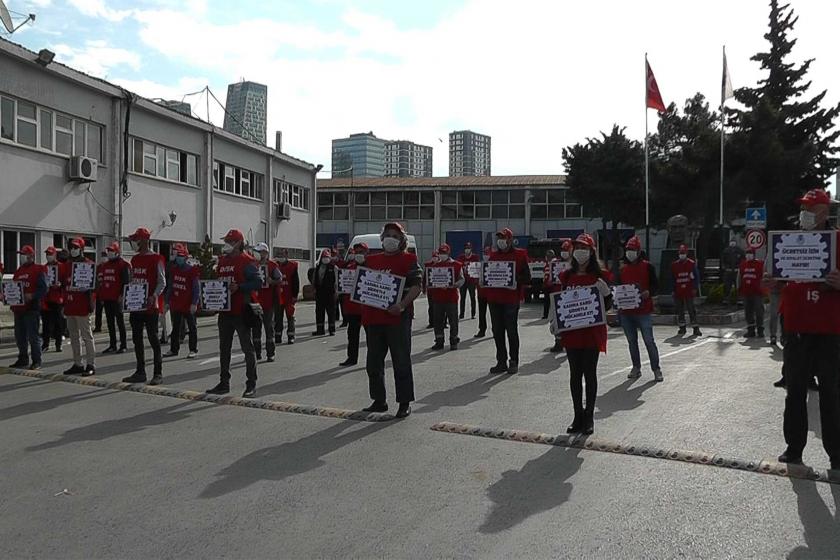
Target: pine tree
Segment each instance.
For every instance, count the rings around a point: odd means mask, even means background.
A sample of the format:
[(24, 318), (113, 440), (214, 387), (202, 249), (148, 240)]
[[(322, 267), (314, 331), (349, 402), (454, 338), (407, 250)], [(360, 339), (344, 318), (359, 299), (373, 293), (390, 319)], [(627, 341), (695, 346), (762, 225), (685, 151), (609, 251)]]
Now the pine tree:
[(198, 262), (201, 269), (200, 279), (208, 279), (215, 278), (215, 272), (214, 268), (216, 261), (213, 251), (213, 246), (209, 236), (205, 235), (205, 239), (194, 255)]
[(788, 4), (780, 6), (777, 0), (770, 0), (769, 31), (763, 36), (769, 41), (769, 51), (756, 54), (750, 59), (758, 62), (768, 75), (754, 88), (741, 88), (735, 91), (735, 99), (744, 105), (744, 109), (727, 109), (728, 122), (735, 130), (727, 147), (727, 174), (733, 174), (731, 185), (737, 198), (767, 202), (769, 228), (790, 228), (788, 217), (797, 213), (793, 201), (807, 189), (825, 186), (829, 177), (840, 162), (834, 155), (840, 150), (835, 144), (840, 131), (834, 130), (834, 121), (840, 112), (840, 104), (828, 109), (821, 107), (826, 91), (808, 99), (807, 95), (811, 82), (805, 78), (813, 59), (798, 65), (788, 60), (797, 41), (788, 37), (798, 19)]

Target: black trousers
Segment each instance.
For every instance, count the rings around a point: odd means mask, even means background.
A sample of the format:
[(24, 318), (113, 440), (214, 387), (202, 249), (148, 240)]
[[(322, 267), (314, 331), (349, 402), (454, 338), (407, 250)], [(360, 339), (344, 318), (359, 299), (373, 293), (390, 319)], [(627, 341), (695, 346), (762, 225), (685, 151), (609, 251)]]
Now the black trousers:
[[(507, 363), (509, 355), (510, 361), (518, 364), (519, 360), (519, 341), (518, 326), (519, 304), (507, 304), (489, 303), (491, 326), (496, 347), (496, 356), (498, 364)], [(506, 345), (506, 337), (509, 348), (509, 354)]]
[[(570, 388), (575, 414), (579, 415), (585, 411), (590, 415), (594, 410), (597, 392), (597, 365), (600, 351), (596, 348), (588, 348), (582, 349), (572, 348), (566, 350), (570, 371)], [(585, 407), (583, 401), (583, 384), (585, 380), (586, 402)]]
[(785, 378), (787, 390), (784, 415), (784, 435), (789, 453), (800, 457), (806, 445), (808, 428), (807, 400), (809, 381), (815, 374), (819, 382), (820, 421), (823, 446), (832, 463), (840, 462), (840, 391), (838, 384), (840, 364), (840, 335), (804, 334), (788, 333), (784, 351), (783, 374)]
[(342, 298), (337, 298), (335, 305), (335, 317), (336, 321), (342, 319), (342, 316), (346, 322), (346, 316), (344, 313), (344, 304)]
[(159, 332), (159, 316), (157, 312), (143, 313), (145, 312), (134, 312), (130, 314), (130, 324), (132, 331), (132, 340), (134, 347), (136, 362), (136, 369), (138, 373), (145, 374), (145, 365), (144, 328), (149, 341), (149, 343), (153, 351), (153, 355), (154, 375), (162, 375), (162, 356)]
[(103, 305), (109, 334), (109, 348), (117, 348), (117, 328), (119, 331), (119, 340), (121, 348), (127, 348), (127, 343), (126, 330), (123, 312), (119, 301), (103, 301)]
[(434, 326), (434, 303), (427, 293), (426, 299), (427, 297), (428, 309), (428, 325)]
[(101, 330), (102, 326), (102, 319), (104, 307), (104, 303), (101, 299), (97, 298), (96, 302), (95, 311), (95, 315), (94, 330)]
[(455, 343), (459, 341), (459, 321), (457, 303), (445, 303), (435, 302), (433, 323), (435, 340), (443, 341), (445, 337), (445, 326), (448, 320), (450, 332), (450, 342)]
[(369, 393), (372, 400), (382, 402), (386, 401), (386, 391), (384, 379), (385, 369), (385, 359), (390, 351), (393, 368), (397, 403), (407, 403), (414, 400), (414, 390), (411, 357), (411, 325), (412, 321), (410, 312), (406, 311), (401, 315), (401, 322), (399, 326), (386, 325), (368, 325), (366, 329), (367, 337), (367, 353), (366, 368), (369, 379)]
[(347, 356), (350, 361), (358, 361), (361, 326), (361, 315), (345, 314), (345, 317), (348, 323), (347, 334), (348, 339)]
[(265, 346), (267, 357), (274, 357), (276, 350), (275, 332), (274, 327), (275, 323), (274, 312), (274, 306), (263, 310), (263, 321), (261, 325), (257, 326), (252, 329), (252, 339), (256, 355), (261, 355), (262, 349), (262, 344), (261, 342), (263, 330), (265, 332), (266, 342)]
[(63, 304), (47, 302), (47, 309), (42, 310), (42, 342), (44, 347), (48, 346), (51, 339), (53, 339), (57, 347), (61, 346), (64, 329)]
[(316, 294), (316, 304), (315, 308), (316, 320), (316, 331), (319, 333), (324, 333), (325, 314), (328, 322), (329, 333), (335, 333), (336, 311), (337, 307), (332, 293)]
[(197, 345), (198, 341), (196, 315), (191, 313), (182, 313), (174, 310), (170, 310), (172, 324), (172, 328), (170, 338), (170, 351), (177, 354), (180, 349), (182, 328), (185, 323), (188, 330), (189, 340), (189, 350), (192, 352), (197, 352)]
[(256, 354), (253, 345), (251, 328), (246, 325), (242, 316), (228, 313), (219, 313), (217, 322), (218, 328), (220, 355), (220, 381), (228, 385), (231, 377), (230, 368), (232, 345), (234, 334), (238, 335), (241, 349), (245, 356), (246, 368), (246, 386), (255, 388), (257, 379), (256, 360)]
[(542, 293), (543, 291), (543, 318), (547, 318), (549, 316), (550, 304), (550, 290), (547, 288), (543, 288)]
[(460, 315), (462, 318), (465, 314), (466, 300), (466, 294), (469, 293), (470, 301), (471, 316), (475, 318), (476, 310), (476, 285), (465, 282), (460, 288)]
[(487, 300), (479, 296), (478, 298), (479, 316), (479, 331), (483, 333), (487, 331), (487, 311), (488, 305)]

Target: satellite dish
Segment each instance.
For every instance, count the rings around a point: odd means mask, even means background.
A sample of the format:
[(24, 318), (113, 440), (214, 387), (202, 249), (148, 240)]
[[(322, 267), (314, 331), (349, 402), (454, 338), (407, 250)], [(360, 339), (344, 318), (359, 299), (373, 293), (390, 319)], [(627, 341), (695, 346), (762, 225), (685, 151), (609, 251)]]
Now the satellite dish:
[(13, 33), (15, 30), (12, 20), (11, 16), (3, 1), (4, 0), (0, 0), (0, 20), (5, 28), (9, 33)]

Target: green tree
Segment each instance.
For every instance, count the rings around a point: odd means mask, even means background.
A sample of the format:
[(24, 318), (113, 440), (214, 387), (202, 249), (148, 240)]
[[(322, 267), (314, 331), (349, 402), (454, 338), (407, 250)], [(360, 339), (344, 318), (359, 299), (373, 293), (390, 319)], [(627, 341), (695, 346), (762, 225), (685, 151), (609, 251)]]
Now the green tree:
[[(829, 108), (820, 107), (827, 91), (807, 99), (811, 82), (805, 78), (813, 59), (798, 65), (789, 60), (796, 40), (788, 37), (798, 19), (789, 5), (779, 5), (778, 0), (770, 0), (769, 30), (764, 36), (769, 42), (769, 52), (760, 52), (752, 57), (768, 75), (754, 88), (741, 88), (735, 91), (735, 99), (744, 105), (744, 109), (727, 109), (728, 124), (735, 129), (727, 150), (727, 166), (735, 173), (729, 200), (735, 195), (740, 200), (763, 201), (767, 203), (769, 228), (783, 228), (788, 226), (788, 217), (796, 213), (792, 201), (805, 190), (826, 185), (828, 179), (840, 161), (834, 156), (840, 149), (836, 144), (840, 131), (834, 130), (834, 121), (840, 112), (840, 105)], [(743, 208), (728, 206), (738, 212)]]
[(195, 252), (194, 256), (198, 261), (201, 268), (200, 279), (210, 279), (216, 277), (214, 268), (215, 260), (213, 249), (213, 245), (208, 235), (205, 235), (204, 241), (202, 243)]

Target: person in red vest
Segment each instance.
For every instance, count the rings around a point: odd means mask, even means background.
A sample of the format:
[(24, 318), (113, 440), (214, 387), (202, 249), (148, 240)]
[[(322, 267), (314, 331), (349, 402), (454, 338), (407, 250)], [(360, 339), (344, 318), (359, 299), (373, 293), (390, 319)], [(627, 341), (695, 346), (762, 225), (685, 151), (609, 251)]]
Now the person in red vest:
[[(496, 234), (497, 250), (491, 253), (489, 261), (511, 261), (515, 263), (513, 289), (505, 288), (487, 288), (485, 292), (489, 307), (492, 328), (496, 349), (496, 365), (489, 370), (491, 374), (503, 373), (514, 374), (518, 372), (519, 352), (519, 344), (518, 323), (520, 304), (523, 298), (523, 291), (530, 281), (530, 272), (527, 251), (514, 247), (512, 229), (505, 228)], [(506, 337), (509, 345), (509, 354), (506, 345)]]
[[(487, 308), (486, 289), (479, 284), (477, 291), (478, 306), (479, 312), (478, 320), (479, 324), (477, 333), (472, 337), (477, 338), (482, 338), (486, 335), (487, 325)], [(488, 261), (492, 250), (491, 246), (486, 246), (483, 251), (482, 261)]]
[(170, 350), (166, 356), (171, 357), (178, 356), (182, 337), (182, 331), (185, 323), (189, 334), (189, 350), (187, 358), (192, 360), (198, 353), (198, 340), (196, 318), (200, 295), (200, 286), (199, 279), (201, 271), (200, 267), (188, 263), (189, 251), (183, 243), (177, 243), (172, 247), (175, 257), (170, 270), (170, 279), (171, 283), (167, 284), (165, 296), (171, 314), (172, 326), (170, 334)]
[(429, 297), (434, 303), (435, 314), (433, 319), (435, 342), (431, 349), (440, 351), (444, 346), (444, 336), (445, 323), (448, 322), (450, 331), (449, 341), (451, 350), (457, 350), (460, 341), (459, 334), (459, 319), (458, 308), (459, 290), (465, 283), (461, 261), (451, 260), (451, 247), (445, 243), (438, 248), (438, 262), (430, 268), (452, 268), (452, 274), (453, 286), (445, 288), (436, 288), (429, 286), (428, 291)]
[(259, 300), (263, 310), (263, 327), (255, 327), (251, 332), (257, 360), (261, 360), (261, 337), (264, 329), (266, 338), (266, 362), (274, 362), (276, 348), (275, 344), (274, 320), (275, 299), (277, 291), (277, 286), (280, 282), (282, 276), (278, 264), (269, 259), (269, 248), (266, 243), (262, 242), (257, 244), (254, 248), (259, 257), (258, 264), (262, 286), (259, 292)]
[(295, 307), (300, 289), (298, 266), (297, 262), (288, 258), (288, 249), (282, 248), (279, 252), (277, 263), (281, 276), (280, 282), (276, 286), (276, 296), (277, 308), (275, 312), (275, 323), (274, 328), (276, 345), (282, 343), (282, 336), (284, 328), (283, 321), (285, 317), (288, 324), (287, 333), (288, 344), (293, 344), (295, 340)]
[[(783, 326), (787, 339), (783, 355), (783, 372), (787, 389), (784, 414), (784, 436), (787, 447), (778, 460), (785, 463), (801, 464), (808, 433), (808, 412), (806, 404), (809, 384), (815, 374), (818, 379), (819, 401), (822, 442), (830, 461), (831, 469), (840, 469), (840, 359), (840, 271), (833, 269), (823, 282), (787, 282), (782, 289), (782, 304)], [(822, 189), (809, 190), (800, 200), (800, 228), (804, 230), (829, 230), (828, 221), (830, 196)], [(836, 240), (836, 250), (840, 254), (840, 232)]]
[(639, 331), (646, 348), (655, 382), (663, 381), (658, 350), (654, 336), (652, 323), (653, 299), (658, 290), (658, 280), (654, 266), (644, 258), (641, 247), (641, 240), (636, 236), (632, 236), (625, 245), (624, 263), (619, 270), (619, 284), (631, 284), (636, 286), (640, 293), (641, 299), (640, 306), (634, 309), (622, 309), (618, 311), (619, 320), (628, 342), (632, 365), (632, 369), (628, 375), (628, 379), (638, 379), (641, 375), (641, 362), (638, 338)]
[[(100, 278), (98, 289), (98, 298), (102, 301), (109, 333), (109, 345), (102, 354), (115, 353), (125, 353), (127, 349), (126, 331), (122, 303), (124, 286), (130, 282), (131, 276), (130, 264), (121, 257), (121, 250), (118, 242), (113, 242), (106, 249), (107, 261), (97, 267)], [(117, 327), (119, 331), (119, 347), (117, 347)]]
[[(64, 313), (66, 317), (73, 357), (73, 365), (63, 373), (67, 375), (92, 376), (95, 372), (95, 348), (90, 317), (95, 308), (95, 294), (93, 290), (80, 289), (73, 286), (72, 278), (73, 264), (78, 263), (95, 264), (91, 260), (86, 258), (83, 252), (85, 245), (84, 239), (80, 237), (70, 240), (69, 260), (64, 265), (61, 274), (65, 295)], [(81, 355), (81, 343), (85, 344), (86, 364), (82, 366)]]
[[(562, 332), (561, 338), (566, 351), (570, 372), (570, 388), (574, 411), (574, 419), (567, 429), (568, 433), (592, 434), (594, 430), (594, 410), (597, 392), (597, 366), (600, 352), (606, 352), (607, 342), (607, 330), (605, 324)], [(588, 234), (582, 233), (575, 240), (571, 268), (561, 276), (561, 284), (564, 290), (579, 287), (596, 286), (605, 300), (604, 314), (610, 309), (612, 301), (611, 291), (608, 285), (609, 277), (602, 268), (597, 258), (594, 239)], [(586, 401), (584, 406), (584, 381)]]
[(439, 256), (437, 251), (433, 251), (429, 260), (424, 263), (423, 268), (421, 285), (422, 293), (426, 296), (428, 308), (428, 323), (426, 328), (430, 329), (434, 327), (434, 303), (428, 293), (428, 282), (427, 273), (428, 269), (436, 264), (439, 260)]
[[(347, 338), (348, 336), (347, 359), (338, 365), (346, 367), (358, 364), (359, 345), (361, 326), (362, 305), (350, 300), (349, 294), (343, 294), (340, 296), (344, 301), (344, 313), (348, 323)], [(365, 266), (365, 262), (366, 256), (369, 250), (368, 245), (364, 243), (357, 243), (351, 248), (345, 269), (350, 270), (354, 270), (360, 266)]]
[[(13, 280), (22, 284), (23, 304), (10, 306), (14, 316), (14, 329), (15, 339), (18, 350), (18, 359), (9, 367), (16, 368), (26, 368), (34, 370), (40, 369), (42, 361), (41, 352), (41, 342), (39, 334), (39, 326), (40, 312), (43, 300), (47, 293), (47, 284), (45, 268), (41, 265), (35, 263), (35, 249), (29, 245), (25, 245), (18, 251), (22, 262), (13, 275)], [(31, 352), (31, 363), (29, 360)]]
[(464, 250), (462, 254), (458, 256), (457, 260), (461, 263), (465, 281), (460, 288), (460, 309), (459, 318), (464, 320), (467, 294), (469, 292), (471, 314), (471, 318), (474, 319), (476, 314), (476, 289), (478, 285), (478, 277), (469, 276), (469, 263), (476, 263), (480, 262), (480, 257), (473, 253), (473, 247), (471, 242), (467, 242), (464, 246)]
[(153, 353), (153, 375), (148, 385), (158, 385), (162, 383), (162, 355), (159, 331), (159, 314), (164, 305), (163, 296), (166, 286), (165, 260), (163, 256), (150, 250), (151, 232), (146, 228), (140, 227), (128, 237), (135, 255), (131, 258), (131, 281), (137, 283), (145, 283), (147, 287), (147, 298), (145, 310), (130, 313), (129, 321), (131, 325), (136, 364), (136, 371), (122, 381), (128, 383), (145, 383), (147, 379), (145, 363), (144, 329)]
[(363, 410), (367, 412), (384, 412), (388, 410), (384, 378), (385, 372), (385, 359), (390, 351), (394, 371), (396, 398), (399, 405), (396, 417), (401, 419), (411, 414), (410, 403), (415, 399), (411, 355), (411, 331), (413, 311), (413, 301), (420, 295), (422, 274), (415, 255), (407, 251), (407, 236), (401, 224), (393, 222), (385, 224), (381, 235), (383, 252), (366, 256), (366, 268), (382, 271), (405, 278), (404, 292), (398, 296), (399, 301), (385, 311), (368, 305), (362, 305), (362, 322), (367, 334), (367, 355), (366, 368), (369, 380), (369, 393), (374, 402)]
[[(547, 262), (549, 266), (547, 271), (544, 276), (547, 289), (546, 298), (546, 304), (549, 310), (551, 305), (551, 294), (562, 290), (562, 285), (559, 281), (559, 278), (555, 279), (551, 274), (552, 264)], [(559, 258), (552, 259), (552, 263), (562, 263), (564, 268), (560, 274), (571, 267), (572, 253), (574, 248), (571, 240), (567, 240), (562, 243)], [(556, 333), (554, 344), (549, 350), (555, 353), (564, 351), (560, 335)]]
[[(343, 239), (339, 238), (332, 249), (331, 262), (334, 266), (336, 271), (336, 275), (338, 275), (338, 270), (345, 267), (347, 263), (345, 256), (345, 244)], [(341, 297), (335, 297), (335, 315), (336, 321), (342, 319), (339, 328), (345, 328), (348, 324), (347, 318), (344, 313), (344, 303)]]
[(93, 334), (100, 333), (102, 330), (102, 318), (104, 310), (104, 306), (102, 301), (100, 288), (102, 283), (102, 266), (108, 262), (107, 253), (106, 251), (101, 251), (99, 260), (96, 264), (96, 288), (95, 292), (96, 298), (96, 304)]
[(550, 288), (550, 278), (552, 263), (556, 261), (556, 257), (555, 253), (552, 249), (548, 249), (545, 254), (545, 257), (543, 269), (543, 314), (542, 319), (547, 319), (549, 315), (550, 304), (549, 300), (550, 300), (549, 294), (551, 293)]
[(42, 306), (42, 352), (47, 350), (51, 339), (54, 340), (56, 352), (62, 351), (63, 335), (63, 315), (64, 293), (60, 280), (60, 264), (57, 260), (57, 249), (50, 245), (45, 251), (46, 260), (45, 271), (48, 286), (48, 290)]
[(763, 276), (764, 266), (762, 261), (755, 259), (755, 253), (754, 249), (748, 249), (743, 260), (739, 264), (739, 295), (743, 298), (747, 325), (746, 339), (755, 337), (764, 338), (764, 291), (761, 284)]
[(698, 293), (700, 284), (699, 272), (696, 262), (688, 256), (688, 247), (683, 244), (678, 247), (678, 259), (671, 264), (671, 271), (673, 283), (673, 297), (676, 309), (676, 313), (679, 326), (678, 335), (682, 335), (686, 333), (685, 311), (688, 310), (689, 317), (693, 330), (693, 336), (702, 336), (698, 323), (694, 299)]
[(245, 305), (249, 303), (258, 303), (258, 294), (262, 284), (257, 265), (253, 258), (243, 252), (245, 239), (242, 232), (232, 228), (223, 238), (224, 244), (217, 268), (218, 278), (230, 282), (230, 310), (218, 313), (218, 327), (220, 351), (220, 382), (206, 393), (221, 395), (230, 392), (230, 371), (231, 351), (234, 334), (238, 336), (240, 347), (245, 356), (247, 382), (242, 398), (252, 398), (256, 396), (256, 385), (257, 379), (256, 356), (252, 338), (252, 333), (244, 318)]

